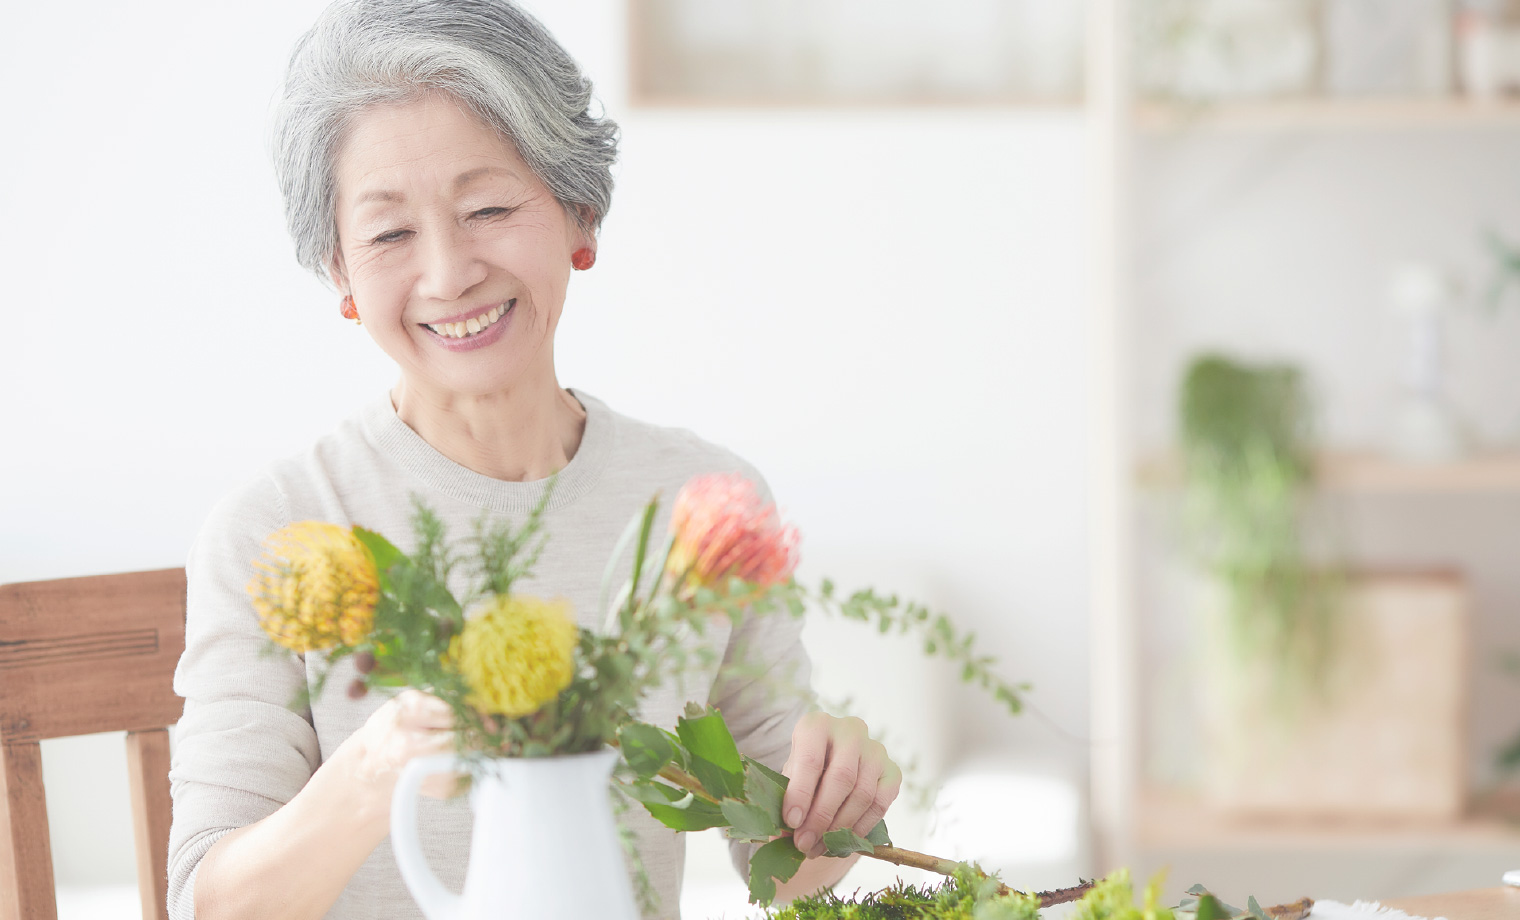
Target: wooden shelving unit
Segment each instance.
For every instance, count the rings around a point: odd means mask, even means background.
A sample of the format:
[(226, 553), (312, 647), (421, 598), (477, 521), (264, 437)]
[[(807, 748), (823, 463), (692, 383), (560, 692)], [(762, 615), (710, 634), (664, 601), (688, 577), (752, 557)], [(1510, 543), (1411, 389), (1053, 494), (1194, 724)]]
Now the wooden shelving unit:
[(1445, 822), (1380, 822), (1333, 819), (1266, 820), (1221, 815), (1187, 792), (1143, 787), (1137, 797), (1139, 845), (1148, 849), (1280, 849), (1284, 850), (1405, 848), (1412, 845), (1497, 846), (1520, 852), (1520, 804), (1509, 799), (1477, 801), (1461, 819)]
[(1458, 96), (1418, 98), (1331, 98), (1319, 97), (1249, 101), (1182, 103), (1146, 102), (1135, 109), (1136, 128), (1149, 133), (1177, 133), (1198, 130), (1249, 131), (1315, 130), (1439, 130), (1520, 127), (1520, 102), (1513, 99), (1474, 100)]
[[(1133, 296), (1135, 149), (1143, 141), (1183, 139), (1192, 134), (1309, 132), (1488, 131), (1520, 129), (1520, 98), (1477, 101), (1458, 96), (1427, 98), (1305, 98), (1182, 104), (1140, 100), (1128, 69), (1137, 0), (1089, 0), (1086, 109), (1093, 228), (1091, 324), (1096, 333), (1089, 397), (1091, 554), (1091, 735), (1096, 739), (1092, 751), (1091, 805), (1099, 872), (1127, 864), (1139, 872), (1154, 871), (1175, 857), (1222, 870), (1234, 865), (1265, 886), (1254, 893), (1272, 896), (1271, 885), (1282, 883), (1284, 899), (1310, 893), (1333, 898), (1337, 871), (1357, 865), (1363, 877), (1381, 877), (1389, 894), (1407, 886), (1437, 890), (1444, 887), (1439, 862), (1520, 863), (1520, 808), (1481, 803), (1463, 820), (1440, 825), (1361, 825), (1303, 821), (1267, 823), (1223, 818), (1189, 796), (1150, 788), (1142, 777), (1141, 642), (1135, 522), (1143, 493), (1174, 487), (1181, 481), (1177, 459), (1142, 454), (1129, 436), (1132, 355), (1126, 352), (1135, 320)], [(1520, 449), (1481, 453), (1454, 463), (1409, 464), (1369, 451), (1331, 450), (1318, 457), (1318, 486), (1329, 493), (1374, 496), (1449, 496), (1456, 498), (1520, 495)], [(1261, 873), (1264, 854), (1285, 867), (1274, 881)]]
[[(1357, 493), (1520, 493), (1520, 450), (1479, 453), (1456, 462), (1420, 463), (1397, 460), (1371, 451), (1333, 451), (1322, 454), (1317, 460), (1315, 474), (1318, 487), (1329, 491)], [(1180, 462), (1176, 457), (1153, 457), (1141, 462), (1137, 470), (1138, 483), (1147, 488), (1167, 488), (1176, 486), (1181, 479)]]

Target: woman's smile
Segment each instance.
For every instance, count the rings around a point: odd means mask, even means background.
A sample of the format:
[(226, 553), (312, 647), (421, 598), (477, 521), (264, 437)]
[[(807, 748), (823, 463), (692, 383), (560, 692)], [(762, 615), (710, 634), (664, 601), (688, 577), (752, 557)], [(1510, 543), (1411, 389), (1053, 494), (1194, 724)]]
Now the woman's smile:
[(466, 318), (419, 325), (428, 332), (430, 338), (449, 351), (468, 351), (483, 347), (501, 338), (515, 314), (516, 297), (490, 309)]

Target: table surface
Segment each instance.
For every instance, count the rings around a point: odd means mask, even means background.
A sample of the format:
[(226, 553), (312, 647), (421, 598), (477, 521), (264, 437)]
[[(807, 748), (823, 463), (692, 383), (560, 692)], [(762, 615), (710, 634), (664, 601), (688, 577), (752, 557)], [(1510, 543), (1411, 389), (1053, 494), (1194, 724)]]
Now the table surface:
[(1412, 915), (1432, 918), (1444, 916), (1449, 920), (1520, 920), (1520, 888), (1500, 886), (1452, 893), (1395, 899), (1383, 902), (1385, 906), (1396, 908)]

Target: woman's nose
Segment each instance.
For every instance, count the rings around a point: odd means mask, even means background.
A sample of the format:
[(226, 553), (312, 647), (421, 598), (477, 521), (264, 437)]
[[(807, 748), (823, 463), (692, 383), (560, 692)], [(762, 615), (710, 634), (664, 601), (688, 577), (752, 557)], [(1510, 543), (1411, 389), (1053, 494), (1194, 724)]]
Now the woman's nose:
[(418, 282), (418, 295), (429, 300), (448, 301), (457, 300), (487, 277), (487, 266), (473, 253), (467, 233), (454, 228), (441, 228), (423, 235), (420, 257), (422, 261)]

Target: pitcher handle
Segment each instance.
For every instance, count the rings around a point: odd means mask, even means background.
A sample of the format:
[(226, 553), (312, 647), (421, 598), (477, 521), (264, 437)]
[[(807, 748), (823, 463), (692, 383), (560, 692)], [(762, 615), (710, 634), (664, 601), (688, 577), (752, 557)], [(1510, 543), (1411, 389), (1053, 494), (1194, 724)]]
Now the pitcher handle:
[(427, 776), (443, 772), (464, 772), (468, 766), (453, 753), (413, 758), (405, 765), (393, 791), (391, 814), (391, 836), (393, 852), (402, 878), (427, 920), (457, 920), (461, 915), (461, 896), (445, 888), (428, 864), (421, 849), (417, 833), (420, 785)]

